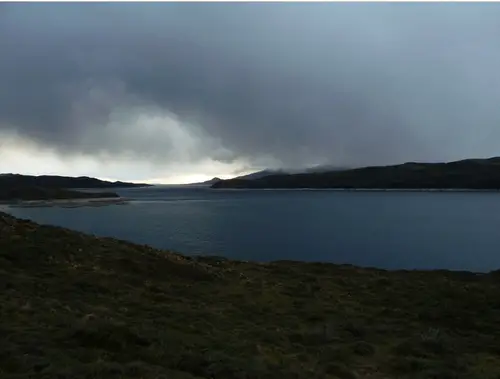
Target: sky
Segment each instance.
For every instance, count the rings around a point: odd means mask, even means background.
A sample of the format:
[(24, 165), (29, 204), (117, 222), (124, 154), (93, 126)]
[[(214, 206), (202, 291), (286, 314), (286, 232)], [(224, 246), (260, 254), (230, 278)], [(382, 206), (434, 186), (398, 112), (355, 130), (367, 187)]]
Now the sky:
[(300, 168), (323, 164), (353, 166), (401, 163), (409, 161), (441, 161), (500, 155), (500, 3), (71, 3), (0, 3), (0, 172), (95, 176), (103, 179), (171, 183), (204, 180), (217, 176), (225, 178), (264, 168)]

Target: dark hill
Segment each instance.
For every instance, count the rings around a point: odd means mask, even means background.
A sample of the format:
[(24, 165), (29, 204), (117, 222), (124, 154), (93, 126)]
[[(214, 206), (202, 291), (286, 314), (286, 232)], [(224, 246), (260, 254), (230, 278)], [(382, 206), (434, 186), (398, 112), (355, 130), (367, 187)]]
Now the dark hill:
[(89, 177), (76, 177), (54, 176), (44, 175), (40, 176), (36, 176), (13, 174), (2, 174), (0, 177), (0, 187), (6, 187), (10, 188), (19, 187), (33, 187), (56, 188), (79, 188), (83, 189), (98, 188), (122, 188), (135, 187), (150, 186), (147, 184), (130, 183), (118, 181), (113, 182), (105, 181)]
[(237, 179), (226, 180), (214, 184), (212, 188), (344, 188), (377, 189), (472, 189), (495, 190), (500, 189), (500, 158), (492, 158), (488, 159), (471, 159), (445, 163), (419, 163), (411, 162), (399, 165), (368, 167), (347, 170), (286, 175), (275, 175), (267, 176), (253, 180)]
[(500, 350), (500, 280), (496, 272), (483, 275), (464, 272), (430, 271), (387, 271), (317, 263), (281, 262), (263, 264), (206, 257), (193, 258), (109, 238), (99, 238), (56, 227), (44, 226), (0, 213), (0, 378), (117, 379), (162, 378), (185, 379), (274, 379), (278, 378), (367, 379), (498, 378), (500, 374), (499, 354)]

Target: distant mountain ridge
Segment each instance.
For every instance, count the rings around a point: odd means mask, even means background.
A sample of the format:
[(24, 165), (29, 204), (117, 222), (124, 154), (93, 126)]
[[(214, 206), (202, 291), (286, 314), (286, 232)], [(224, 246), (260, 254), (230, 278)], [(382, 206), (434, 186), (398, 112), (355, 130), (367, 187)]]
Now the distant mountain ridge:
[(283, 170), (274, 170), (267, 169), (263, 170), (244, 175), (234, 178), (232, 179), (252, 180), (259, 179), (266, 176), (273, 175), (283, 174), (287, 174), (288, 173)]
[(212, 178), (212, 179), (201, 182), (191, 183), (187, 185), (195, 186), (199, 185), (200, 186), (207, 185), (211, 185), (221, 180), (223, 180), (217, 177)]
[(0, 187), (32, 187), (78, 189), (107, 188), (120, 188), (143, 187), (150, 186), (149, 184), (124, 182), (118, 181), (112, 182), (84, 176), (80, 177), (71, 177), (63, 176), (45, 175), (37, 176), (5, 173), (0, 175)]
[(331, 171), (339, 171), (346, 170), (349, 168), (340, 166), (330, 165), (320, 165), (308, 168), (302, 169), (267, 169), (244, 175), (231, 179), (232, 180), (253, 180), (262, 178), (267, 176), (276, 175), (289, 175), (294, 174), (309, 173)]
[(428, 163), (408, 162), (404, 164), (387, 166), (375, 166), (352, 169), (294, 174), (281, 174), (266, 176), (252, 180), (241, 178), (221, 181), (214, 184), (211, 188), (333, 188), (386, 189), (459, 189), (496, 190), (500, 189), (500, 156), (487, 159), (469, 159), (445, 163)]
[[(236, 177), (230, 180), (253, 180), (262, 178), (267, 176), (276, 175), (286, 175), (294, 173), (315, 172), (320, 172), (328, 170), (332, 171), (337, 170), (342, 170), (347, 168), (335, 166), (317, 166), (313, 167), (301, 170), (302, 169), (266, 169), (243, 175)], [(208, 185), (212, 186), (218, 182), (223, 180), (217, 177), (211, 179), (203, 182), (192, 183), (188, 184), (192, 186), (201, 185)]]

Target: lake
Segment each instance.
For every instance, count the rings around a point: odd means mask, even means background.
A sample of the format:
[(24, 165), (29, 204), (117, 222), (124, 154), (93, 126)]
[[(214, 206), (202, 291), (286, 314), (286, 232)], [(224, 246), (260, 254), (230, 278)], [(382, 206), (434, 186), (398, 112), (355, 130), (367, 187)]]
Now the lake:
[(214, 190), (204, 187), (158, 187), (119, 190), (120, 195), (130, 198), (130, 204), (99, 207), (65, 208), (9, 208), (8, 212), (18, 217), (31, 219), (37, 222), (62, 226), (101, 236), (109, 236), (193, 255), (201, 254), (218, 255), (241, 260), (269, 261), (280, 260), (320, 261), (392, 269), (442, 269), (488, 271), (500, 268), (500, 193), (446, 192), (351, 192), (320, 190)]

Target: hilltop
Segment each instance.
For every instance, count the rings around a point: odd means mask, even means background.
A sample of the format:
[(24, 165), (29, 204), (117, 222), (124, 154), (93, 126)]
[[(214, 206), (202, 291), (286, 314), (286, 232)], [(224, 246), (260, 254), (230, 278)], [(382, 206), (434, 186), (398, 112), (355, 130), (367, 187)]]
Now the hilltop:
[(261, 177), (251, 180), (239, 178), (221, 181), (213, 184), (212, 188), (340, 188), (379, 189), (459, 189), (496, 190), (500, 189), (500, 158), (496, 157), (488, 159), (472, 159), (443, 163), (424, 163), (410, 162), (400, 165), (367, 167), (353, 169), (295, 174), (279, 174)]
[(292, 378), (382, 379), (469, 378), (493, 379), (500, 377), (500, 275), (496, 272), (485, 274), (439, 271), (391, 271), (316, 263), (276, 262), (266, 264), (234, 261), (215, 257), (189, 257), (109, 238), (99, 238), (60, 228), (41, 225), (0, 213), (0, 366), (0, 378), (171, 378), (175, 379)]

